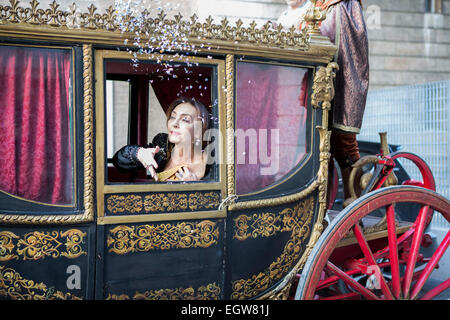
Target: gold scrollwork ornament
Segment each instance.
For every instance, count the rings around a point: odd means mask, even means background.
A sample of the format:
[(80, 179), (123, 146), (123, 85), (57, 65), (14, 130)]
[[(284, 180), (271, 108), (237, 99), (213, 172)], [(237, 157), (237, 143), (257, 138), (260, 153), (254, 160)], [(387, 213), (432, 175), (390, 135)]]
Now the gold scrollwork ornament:
[[(132, 299), (135, 300), (218, 300), (220, 297), (221, 289), (219, 285), (215, 282), (199, 287), (196, 291), (193, 287), (181, 288), (163, 289), (151, 290), (143, 292), (136, 292)], [(108, 294), (107, 300), (130, 300), (130, 296), (126, 294)]]
[(336, 76), (335, 69), (339, 70), (338, 64), (334, 62), (330, 62), (326, 67), (320, 67), (316, 72), (313, 82), (313, 92), (311, 96), (311, 102), (312, 106), (316, 108), (320, 108), (320, 107), (324, 110), (323, 114), (322, 125), (324, 128), (328, 127), (328, 111), (331, 110), (331, 102), (333, 99), (335, 94), (334, 83), (334, 79)]
[(74, 259), (87, 254), (83, 247), (86, 234), (78, 229), (70, 229), (64, 232), (53, 231), (49, 232), (34, 231), (26, 234), (21, 237), (16, 235), (12, 232), (8, 231), (0, 231), (0, 261), (7, 261), (15, 259), (32, 260), (36, 261), (47, 257), (56, 258), (63, 256), (70, 259)]
[(19, 257), (14, 251), (13, 251), (15, 247), (14, 241), (15, 239), (19, 239), (21, 237), (19, 237), (13, 233), (8, 231), (0, 231), (0, 261), (7, 261), (20, 258)]
[[(283, 227), (279, 232), (291, 232), (290, 238), (285, 245), (280, 256), (264, 270), (259, 273), (254, 275), (247, 279), (241, 279), (237, 280), (232, 283), (232, 290), (231, 299), (245, 299), (252, 298), (269, 288), (287, 274), (291, 274), (289, 272), (300, 258), (302, 252), (301, 247), (310, 234), (310, 225), (314, 215), (314, 197), (310, 197), (300, 202), (293, 208), (286, 208), (279, 215), (286, 217), (283, 221)], [(272, 295), (271, 291), (268, 295)]]
[(81, 298), (70, 293), (66, 293), (56, 290), (52, 287), (48, 287), (43, 283), (37, 283), (32, 280), (26, 279), (14, 269), (3, 266), (0, 265), (0, 297), (6, 297), (15, 300), (81, 300)]
[(107, 239), (107, 245), (110, 252), (120, 255), (136, 252), (146, 252), (154, 250), (163, 250), (193, 248), (206, 248), (218, 243), (219, 231), (215, 222), (205, 220), (197, 223), (193, 222), (182, 222), (175, 224), (165, 223), (167, 224), (159, 224), (132, 226), (120, 225), (110, 230), (110, 233)]
[(316, 4), (317, 0), (310, 0), (311, 4), (310, 8), (308, 10), (305, 15), (305, 20), (308, 24), (308, 34), (313, 35), (321, 35), (319, 27), (321, 22), (326, 19), (326, 12), (317, 7)]

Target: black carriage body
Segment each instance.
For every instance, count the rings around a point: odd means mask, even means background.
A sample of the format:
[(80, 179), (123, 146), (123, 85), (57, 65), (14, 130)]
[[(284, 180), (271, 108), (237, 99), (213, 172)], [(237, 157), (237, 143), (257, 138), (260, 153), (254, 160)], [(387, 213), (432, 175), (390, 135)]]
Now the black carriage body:
[[(327, 109), (324, 102), (330, 102), (320, 94), (333, 80), (322, 76), (328, 63), (332, 59), (335, 48), (328, 40), (314, 33), (292, 36), (273, 30), (266, 44), (260, 29), (256, 34), (262, 36), (256, 40), (230, 33), (227, 39), (198, 30), (206, 39), (191, 38), (197, 45), (209, 43), (212, 48), (189, 52), (173, 52), (140, 59), (140, 66), (151, 66), (150, 76), (164, 76), (153, 67), (165, 63), (190, 69), (192, 78), (209, 71), (208, 90), (216, 129), (223, 136), (215, 140), (218, 164), (213, 165), (210, 180), (185, 183), (156, 183), (145, 180), (145, 176), (133, 176), (114, 171), (107, 153), (107, 130), (110, 125), (106, 103), (108, 96), (106, 81), (139, 78), (139, 70), (121, 71), (110, 64), (121, 63), (132, 65), (134, 48), (124, 44), (125, 35), (98, 22), (95, 27), (84, 26), (71, 30), (62, 22), (33, 24), (24, 20), (17, 23), (1, 14), (0, 35), (0, 57), (5, 48), (60, 50), (69, 53), (71, 86), (70, 131), (68, 139), (71, 143), (71, 202), (60, 204), (34, 200), (2, 190), (0, 194), (0, 299), (250, 299), (284, 297), (294, 274), (300, 270), (321, 230), (325, 209), (329, 137), (327, 129)], [(251, 81), (238, 79), (240, 66), (259, 68), (277, 68), (286, 73), (302, 70), (305, 79), (304, 154), (280, 177), (249, 191), (247, 179), (240, 185), (235, 131), (245, 104), (239, 96), (240, 86)], [(146, 111), (146, 94), (131, 94), (128, 134), (129, 143), (141, 143), (150, 138), (139, 119)], [(151, 77), (144, 80), (147, 89)], [(129, 90), (136, 90), (137, 83)]]

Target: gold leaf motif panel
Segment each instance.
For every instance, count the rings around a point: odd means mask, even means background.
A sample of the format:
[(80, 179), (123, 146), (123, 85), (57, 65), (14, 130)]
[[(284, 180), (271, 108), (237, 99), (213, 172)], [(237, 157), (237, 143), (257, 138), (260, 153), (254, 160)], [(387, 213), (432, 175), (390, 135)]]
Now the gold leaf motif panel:
[(134, 214), (163, 213), (180, 212), (202, 210), (213, 210), (217, 209), (220, 203), (220, 193), (215, 191), (209, 192), (174, 193), (131, 194), (124, 195), (120, 194), (114, 194), (106, 195), (106, 205), (105, 212), (107, 215)]
[(13, 300), (81, 300), (81, 298), (71, 294), (72, 293), (64, 293), (46, 285), (41, 282), (39, 283), (32, 280), (26, 279), (19, 273), (15, 270), (11, 268), (7, 268), (6, 266), (0, 266), (0, 297), (9, 298)]
[(65, 257), (70, 259), (74, 259), (86, 254), (87, 244), (85, 240), (86, 233), (76, 229), (72, 229), (65, 231), (32, 231), (20, 236), (10, 231), (0, 231), (0, 261), (21, 260), (40, 260), (48, 257), (53, 258)]
[(220, 299), (221, 288), (218, 284), (214, 282), (200, 287), (197, 290), (192, 287), (185, 288), (163, 289), (151, 290), (143, 292), (137, 292), (131, 297), (125, 294), (108, 294), (107, 300), (131, 300), (129, 299), (138, 300), (216, 300)]
[(299, 215), (304, 212), (309, 212), (314, 206), (314, 198), (310, 197), (293, 208), (287, 208), (278, 213), (278, 212), (272, 213), (274, 212), (259, 213), (251, 215), (240, 215), (234, 219), (234, 238), (238, 240), (243, 241), (249, 238), (268, 237), (273, 236), (280, 232), (292, 231), (295, 228), (300, 228), (302, 221)]
[(240, 241), (252, 238), (265, 237), (272, 236), (280, 232), (292, 232), (280, 255), (268, 266), (262, 271), (246, 279), (240, 279), (232, 282), (232, 290), (231, 299), (248, 299), (254, 297), (268, 289), (283, 277), (294, 267), (301, 257), (303, 252), (302, 247), (308, 240), (311, 233), (311, 225), (314, 215), (315, 202), (313, 196), (299, 203), (293, 208), (286, 208), (277, 214), (269, 213), (254, 214), (250, 216), (242, 215), (235, 219), (235, 225), (234, 238)]
[(107, 238), (107, 246), (109, 252), (120, 255), (137, 252), (147, 252), (157, 250), (184, 249), (189, 248), (206, 248), (218, 243), (219, 239), (219, 229), (216, 223), (208, 220), (197, 222), (181, 222), (174, 224), (170, 223), (152, 224), (148, 224), (135, 226), (119, 225), (109, 230), (109, 234)]

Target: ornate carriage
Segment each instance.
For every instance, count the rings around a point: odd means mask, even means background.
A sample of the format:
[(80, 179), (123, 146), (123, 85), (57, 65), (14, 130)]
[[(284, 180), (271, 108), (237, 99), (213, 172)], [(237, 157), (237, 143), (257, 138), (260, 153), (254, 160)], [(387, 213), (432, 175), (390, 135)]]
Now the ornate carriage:
[[(335, 46), (317, 30), (320, 15), (310, 14), (310, 26), (302, 32), (253, 24), (246, 28), (239, 20), (233, 27), (225, 18), (217, 26), (211, 19), (201, 22), (194, 16), (187, 20), (178, 15), (169, 19), (162, 12), (152, 18), (142, 13), (143, 20), (127, 15), (120, 25), (113, 7), (100, 15), (92, 4), (84, 13), (74, 5), (66, 12), (55, 1), (45, 10), (34, 0), (27, 6), (11, 0), (10, 5), (0, 6), (0, 75), (2, 79), (0, 143), (6, 155), (0, 159), (0, 297), (6, 299), (272, 299), (328, 297), (343, 298), (416, 298), (448, 246), (448, 235), (430, 258), (423, 257), (418, 248), (424, 243), (423, 231), (434, 211), (450, 219), (450, 202), (434, 192), (434, 180), (426, 164), (418, 157), (405, 153), (375, 156), (363, 162), (377, 165), (364, 195), (335, 216), (329, 211), (330, 222), (326, 229), (325, 217), (330, 206), (327, 194), (337, 182), (328, 172), (329, 150), (328, 111), (332, 108)], [(120, 143), (146, 144), (159, 129), (169, 101), (181, 95), (192, 95), (210, 106), (213, 134), (211, 156), (214, 160), (208, 179), (194, 182), (153, 182), (144, 175), (119, 172), (111, 163), (112, 155)], [(404, 186), (381, 187), (400, 157), (408, 158), (418, 165), (425, 179), (421, 183), (406, 181)], [(417, 210), (409, 222), (396, 221), (394, 211)], [(358, 221), (372, 217), (378, 224), (378, 229), (362, 228)], [(423, 297), (430, 298), (449, 287), (448, 280)], [(363, 276), (375, 283), (374, 290), (355, 280), (355, 275)], [(386, 224), (368, 214), (379, 209), (386, 214)], [(174, 45), (181, 35), (190, 45)], [(419, 271), (415, 266), (426, 262), (425, 268)], [(171, 46), (162, 41), (170, 37)], [(351, 250), (337, 253), (343, 247)]]

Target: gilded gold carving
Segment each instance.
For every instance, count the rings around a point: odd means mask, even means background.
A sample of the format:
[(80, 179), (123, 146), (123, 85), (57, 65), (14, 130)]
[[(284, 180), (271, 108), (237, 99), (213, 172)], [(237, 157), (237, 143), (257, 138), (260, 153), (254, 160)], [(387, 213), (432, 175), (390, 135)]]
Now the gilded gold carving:
[(189, 194), (189, 196), (188, 205), (190, 210), (207, 209), (211, 209), (217, 207), (219, 204), (220, 196), (221, 195), (216, 192), (212, 192), (204, 193), (197, 192)]
[(209, 220), (205, 220), (200, 222), (182, 222), (175, 224), (160, 224), (132, 226), (120, 225), (110, 230), (107, 240), (108, 251), (117, 254), (122, 255), (134, 252), (146, 252), (154, 250), (165, 250), (185, 248), (206, 248), (218, 243), (219, 231), (215, 223)]
[(65, 248), (66, 246), (66, 251), (61, 253), (61, 255), (72, 259), (77, 258), (82, 255), (86, 255), (87, 253), (83, 249), (82, 245), (84, 242), (84, 238), (86, 235), (86, 233), (84, 233), (79, 230), (73, 229), (71, 229), (64, 232), (60, 233), (61, 237), (65, 237), (66, 239)]
[(18, 256), (18, 255), (13, 252), (14, 247), (15, 249), (14, 239), (18, 239), (19, 237), (13, 233), (8, 231), (0, 231), (0, 261), (7, 261), (20, 258)]
[(85, 210), (82, 221), (93, 221), (94, 217), (94, 186), (95, 182), (94, 173), (94, 121), (93, 88), (92, 80), (93, 80), (92, 45), (83, 45), (83, 70), (84, 92), (84, 173), (84, 210)]
[(24, 260), (38, 260), (47, 256), (55, 258), (59, 257), (60, 253), (59, 253), (58, 249), (62, 244), (58, 239), (60, 234), (56, 231), (48, 232), (39, 232), (35, 231), (25, 235), (24, 238), (19, 240), (18, 245), (22, 247), (16, 251), (22, 256)]
[[(137, 292), (132, 298), (134, 300), (217, 300), (220, 298), (220, 294), (221, 290), (219, 285), (214, 282), (200, 287), (196, 290), (192, 287), (184, 288), (166, 289), (152, 290), (146, 291), (142, 293)], [(118, 295), (116, 294), (109, 294), (106, 300), (130, 300), (129, 296), (125, 294)]]
[(292, 231), (291, 235), (283, 250), (282, 254), (267, 268), (262, 272), (247, 279), (241, 279), (233, 282), (232, 287), (232, 291), (231, 299), (244, 299), (251, 298), (268, 289), (276, 282), (282, 278), (288, 272), (292, 269), (300, 258), (302, 253), (301, 247), (303, 243), (310, 236), (310, 225), (314, 215), (314, 197), (311, 197), (299, 203), (293, 208), (284, 209), (280, 214), (282, 216), (283, 228), (280, 228), (280, 232)]
[(275, 206), (293, 202), (300, 200), (306, 197), (316, 190), (319, 185), (319, 182), (316, 178), (309, 186), (303, 190), (299, 192), (290, 195), (270, 198), (266, 199), (258, 200), (245, 201), (233, 203), (227, 208), (230, 210), (240, 210), (245, 209), (258, 208), (270, 206)]
[(144, 202), (144, 207), (146, 212), (165, 211), (185, 211), (187, 208), (187, 194), (171, 193), (165, 194), (154, 194), (146, 196)]
[(137, 195), (112, 195), (107, 197), (107, 208), (109, 212), (114, 213), (124, 213), (122, 212), (136, 213), (142, 211), (143, 205), (142, 197)]
[(77, 229), (71, 229), (64, 232), (53, 231), (49, 232), (42, 232), (36, 231), (28, 233), (20, 237), (9, 231), (0, 231), (0, 261), (7, 261), (21, 258), (24, 260), (39, 260), (47, 257), (58, 258), (62, 256), (72, 259), (77, 258), (88, 253), (83, 249), (84, 238), (87, 234)]
[(106, 199), (106, 207), (109, 212), (114, 214), (121, 213), (144, 213), (167, 212), (175, 212), (191, 210), (192, 211), (203, 209), (213, 209), (217, 207), (220, 201), (220, 194), (217, 192), (195, 192), (191, 193), (157, 193), (145, 195), (144, 199), (141, 195), (108, 195)]
[(130, 297), (128, 295), (124, 294), (116, 295), (118, 294), (109, 294), (107, 298), (104, 300), (130, 300)]
[(8, 297), (14, 300), (80, 300), (82, 299), (70, 293), (64, 293), (60, 291), (56, 291), (53, 287), (48, 288), (44, 283), (36, 283), (36, 281), (24, 279), (18, 272), (11, 268), (8, 268), (0, 265), (0, 296), (4, 297)]
[(250, 217), (246, 215), (241, 215), (234, 219), (235, 225), (235, 231), (234, 238), (242, 241), (251, 238), (264, 237), (268, 237), (272, 236), (281, 230), (281, 226), (276, 224), (281, 221), (281, 217), (284, 213), (284, 210), (281, 214), (275, 213), (268, 213), (254, 214)]
[(235, 66), (234, 59), (234, 55), (227, 55), (226, 58), (226, 117), (227, 143), (227, 190), (228, 196), (235, 195), (235, 183), (234, 168), (235, 170), (234, 161), (234, 92), (234, 72)]
[(331, 110), (331, 101), (333, 100), (335, 93), (334, 84), (333, 82), (336, 75), (334, 69), (339, 69), (338, 63), (332, 62), (325, 67), (318, 68), (313, 81), (313, 92), (311, 96), (311, 103), (313, 107), (318, 108), (320, 107), (324, 110), (322, 120), (322, 127), (327, 128), (328, 126), (328, 111)]
[[(286, 47), (297, 50), (308, 50), (308, 38), (306, 32), (295, 32), (291, 30), (286, 32), (281, 29), (274, 29), (269, 21), (262, 28), (253, 23), (246, 28), (241, 20), (237, 21), (234, 26), (230, 25), (228, 19), (224, 18), (219, 24), (214, 24), (211, 15), (202, 23), (195, 14), (188, 20), (183, 20), (181, 15), (177, 15), (172, 19), (167, 19), (165, 13), (161, 12), (153, 19), (147, 16), (141, 30), (141, 34), (152, 34), (156, 36), (163, 36), (160, 26), (165, 24), (166, 28), (172, 28), (176, 34), (181, 34), (193, 39), (216, 40), (254, 44), (262, 46), (269, 46)], [(59, 9), (59, 5), (54, 0), (46, 10), (38, 8), (39, 4), (36, 0), (31, 1), (31, 8), (20, 7), (18, 0), (9, 0), (10, 6), (0, 6), (0, 24), (13, 23), (27, 23), (35, 25), (49, 25), (55, 27), (64, 27), (74, 29), (83, 29), (116, 31), (120, 29), (120, 23), (127, 24), (133, 18), (131, 17), (122, 22), (118, 19), (113, 6), (107, 8), (105, 14), (96, 13), (97, 8), (92, 4), (87, 8), (88, 12), (78, 13), (78, 9), (74, 3), (67, 11)]]
[(321, 10), (320, 8), (316, 6), (316, 0), (311, 0), (312, 4), (310, 8), (307, 12), (305, 16), (305, 21), (306, 21), (308, 25), (308, 29), (307, 29), (309, 34), (321, 35), (320, 30), (320, 23), (324, 20), (326, 19), (326, 12)]

